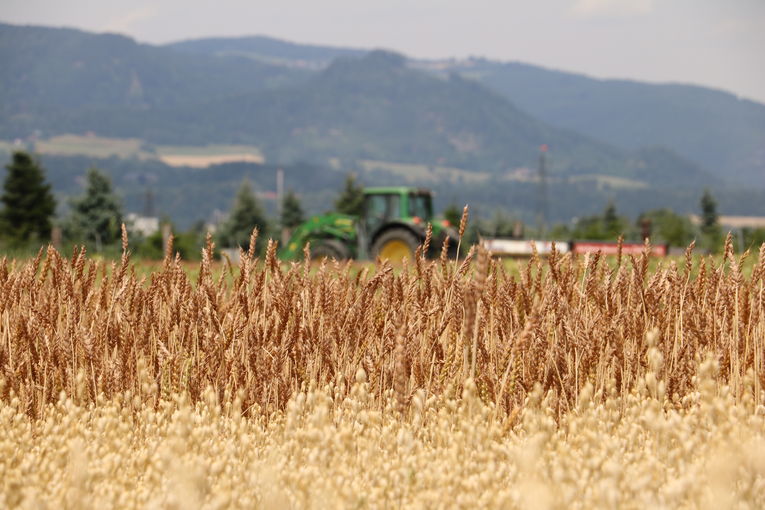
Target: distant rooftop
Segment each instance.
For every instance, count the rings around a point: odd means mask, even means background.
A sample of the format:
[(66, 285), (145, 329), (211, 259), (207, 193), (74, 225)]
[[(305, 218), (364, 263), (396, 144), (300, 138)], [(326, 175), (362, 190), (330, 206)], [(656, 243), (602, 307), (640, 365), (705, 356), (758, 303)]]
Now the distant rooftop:
[[(765, 228), (765, 217), (761, 216), (719, 216), (719, 224), (724, 227), (728, 227), (736, 229), (743, 228)], [(697, 215), (693, 214), (688, 216), (692, 223), (696, 225), (700, 224), (702, 219)]]

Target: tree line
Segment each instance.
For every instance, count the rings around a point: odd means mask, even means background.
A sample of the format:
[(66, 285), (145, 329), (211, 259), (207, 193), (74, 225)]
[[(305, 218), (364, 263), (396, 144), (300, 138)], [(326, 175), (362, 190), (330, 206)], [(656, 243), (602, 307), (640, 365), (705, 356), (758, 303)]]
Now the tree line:
[[(84, 176), (83, 193), (69, 200), (68, 215), (55, 219), (56, 201), (39, 161), (26, 152), (18, 151), (12, 154), (0, 199), (0, 248), (5, 250), (36, 246), (50, 241), (84, 245), (97, 252), (119, 251), (120, 228), (125, 219), (122, 202), (115, 192), (109, 177), (96, 168), (89, 168)], [(474, 242), (480, 236), (597, 240), (614, 240), (622, 235), (629, 240), (640, 240), (648, 235), (654, 243), (666, 243), (674, 247), (684, 247), (694, 240), (710, 253), (719, 250), (724, 234), (720, 225), (716, 201), (707, 189), (699, 200), (700, 226), (693, 225), (689, 219), (667, 208), (645, 211), (633, 222), (618, 213), (614, 202), (609, 202), (602, 213), (573, 219), (569, 224), (558, 224), (549, 229), (531, 228), (499, 211), (490, 219), (480, 218), (472, 222), (467, 239)], [(291, 190), (283, 196), (278, 219), (268, 218), (249, 180), (244, 179), (238, 189), (228, 216), (214, 231), (217, 246), (248, 249), (251, 230), (257, 226), (262, 236), (280, 239), (282, 230), (289, 232), (304, 221), (305, 215), (298, 196)], [(343, 188), (338, 195), (333, 208), (338, 212), (360, 216), (363, 205), (363, 188), (353, 174), (348, 174)], [(174, 232), (175, 247), (185, 259), (197, 258), (209, 226), (199, 222), (185, 232)], [(136, 255), (148, 258), (162, 258), (164, 251), (164, 233), (161, 229), (145, 238), (137, 232), (131, 232), (131, 245)], [(765, 242), (765, 229), (742, 229), (739, 239), (747, 247)], [(444, 209), (444, 217), (456, 226), (462, 210), (453, 204)]]
[[(694, 240), (699, 248), (709, 253), (717, 253), (722, 247), (725, 234), (719, 220), (717, 202), (709, 190), (704, 190), (699, 200), (699, 224), (695, 225), (688, 216), (678, 214), (669, 208), (652, 209), (641, 213), (633, 220), (619, 213), (613, 200), (608, 202), (602, 213), (574, 218), (568, 223), (557, 223), (548, 228), (526, 224), (501, 210), (496, 210), (490, 218), (476, 218), (468, 229), (467, 242), (474, 242), (480, 237), (501, 237), (531, 239), (547, 239), (559, 241), (579, 240), (602, 241), (615, 241), (622, 235), (625, 240), (641, 242), (646, 236), (654, 243), (661, 243), (677, 248), (685, 248)], [(743, 245), (739, 248), (759, 247), (765, 241), (765, 228), (745, 228), (737, 232), (737, 239)], [(458, 224), (462, 209), (452, 202), (443, 212), (444, 218), (452, 224)]]
[[(83, 182), (83, 192), (69, 201), (68, 214), (62, 218), (55, 217), (57, 203), (40, 162), (27, 152), (15, 151), (6, 167), (7, 171), (0, 200), (0, 249), (7, 251), (38, 247), (48, 242), (84, 245), (96, 252), (116, 252), (120, 246), (121, 226), (126, 220), (121, 200), (115, 191), (108, 176), (97, 168), (91, 168), (86, 171)], [(263, 236), (279, 238), (280, 229), (292, 230), (304, 221), (305, 215), (298, 195), (289, 189), (282, 198), (279, 217), (275, 219), (268, 218), (255, 193), (249, 180), (245, 178), (240, 185), (227, 218), (215, 228), (215, 240), (219, 247), (247, 248), (253, 227), (257, 227)], [(207, 232), (205, 222), (199, 222), (186, 231), (174, 233), (174, 245), (184, 259), (193, 259), (197, 257)], [(149, 258), (162, 258), (164, 251), (164, 237), (161, 229), (145, 238), (138, 232), (131, 231), (131, 247), (137, 255)], [(338, 211), (358, 215), (363, 202), (363, 189), (350, 174), (335, 204)], [(170, 220), (164, 222), (173, 230)]]

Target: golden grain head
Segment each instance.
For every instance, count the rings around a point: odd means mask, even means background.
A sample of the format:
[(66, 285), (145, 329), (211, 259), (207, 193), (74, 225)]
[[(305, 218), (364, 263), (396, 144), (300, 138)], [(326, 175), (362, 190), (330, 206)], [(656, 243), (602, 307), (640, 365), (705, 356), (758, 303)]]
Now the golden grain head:
[(256, 232), (239, 268), (214, 262), (210, 241), (195, 279), (172, 250), (170, 237), (164, 264), (142, 280), (131, 266), (127, 249), (117, 265), (92, 261), (79, 249), (69, 260), (51, 249), (32, 260), (0, 262), (0, 507), (193, 507), (197, 508), (346, 507), (648, 507), (765, 506), (765, 394), (765, 279), (764, 248), (751, 264), (727, 247), (725, 259), (694, 262), (690, 248), (681, 270), (677, 263), (649, 264), (647, 252), (622, 265), (601, 257), (534, 259), (516, 273), (474, 248), (458, 266), (424, 259), (398, 270), (382, 264), (369, 271), (333, 263), (281, 266), (275, 258), (276, 244), (268, 242), (264, 264), (254, 258)]

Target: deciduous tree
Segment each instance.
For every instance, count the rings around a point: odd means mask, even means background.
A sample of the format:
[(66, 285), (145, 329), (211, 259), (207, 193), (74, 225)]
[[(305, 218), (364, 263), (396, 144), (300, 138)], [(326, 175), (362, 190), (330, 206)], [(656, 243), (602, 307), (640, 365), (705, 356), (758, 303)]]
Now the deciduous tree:
[(696, 232), (692, 223), (688, 218), (677, 214), (670, 209), (663, 208), (651, 210), (641, 214), (637, 221), (637, 225), (641, 226), (643, 221), (650, 221), (651, 238), (652, 242), (664, 242), (675, 247), (686, 247), (695, 239)]
[(453, 202), (443, 210), (443, 217), (449, 222), (451, 226), (456, 227), (459, 225), (461, 218), (462, 210)]

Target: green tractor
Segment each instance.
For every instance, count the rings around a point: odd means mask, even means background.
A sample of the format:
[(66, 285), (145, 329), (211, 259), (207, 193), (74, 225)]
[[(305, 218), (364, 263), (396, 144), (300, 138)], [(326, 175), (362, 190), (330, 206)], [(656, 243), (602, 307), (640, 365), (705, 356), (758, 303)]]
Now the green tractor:
[(335, 213), (312, 217), (294, 230), (289, 241), (280, 254), (281, 259), (294, 260), (302, 258), (304, 245), (310, 241), (312, 258), (358, 259), (362, 260), (379, 258), (397, 262), (406, 258), (413, 259), (416, 248), (424, 241), (428, 224), (432, 224), (432, 238), (429, 256), (437, 255), (445, 238), (450, 238), (450, 255), (456, 254), (457, 234), (446, 220), (434, 221), (432, 206), (432, 194), (429, 190), (406, 187), (379, 187), (364, 189), (363, 215), (357, 216)]

